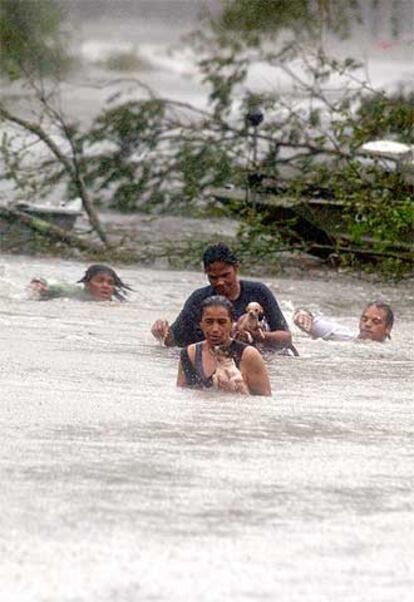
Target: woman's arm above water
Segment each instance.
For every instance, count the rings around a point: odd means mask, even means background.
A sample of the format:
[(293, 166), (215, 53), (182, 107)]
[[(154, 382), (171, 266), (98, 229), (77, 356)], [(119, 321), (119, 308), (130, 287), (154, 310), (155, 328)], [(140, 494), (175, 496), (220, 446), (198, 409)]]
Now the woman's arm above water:
[(71, 284), (63, 282), (49, 281), (43, 278), (34, 277), (29, 284), (29, 291), (34, 298), (40, 300), (46, 300), (64, 297), (81, 297), (84, 289), (78, 285)]
[(240, 365), (240, 368), (243, 378), (247, 384), (250, 394), (257, 395), (270, 396), (272, 393), (269, 377), (266, 365), (262, 356), (258, 350), (252, 346), (248, 346), (243, 353)]
[(177, 381), (176, 383), (177, 387), (184, 387), (188, 386), (186, 380), (181, 360), (179, 362), (178, 368)]

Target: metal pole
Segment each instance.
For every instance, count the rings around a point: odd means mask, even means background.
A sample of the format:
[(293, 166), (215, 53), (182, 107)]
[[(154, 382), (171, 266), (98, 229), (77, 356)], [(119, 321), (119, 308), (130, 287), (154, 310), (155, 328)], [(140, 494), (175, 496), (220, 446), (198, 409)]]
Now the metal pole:
[(257, 191), (254, 177), (256, 173), (258, 165), (257, 166), (258, 148), (258, 125), (262, 122), (264, 117), (262, 112), (257, 109), (252, 109), (246, 114), (247, 132), (248, 143), (250, 139), (249, 127), (252, 126), (253, 130), (251, 137), (252, 143), (252, 148), (251, 159), (247, 167), (246, 201), (249, 205), (251, 201), (253, 210), (255, 213), (257, 202)]

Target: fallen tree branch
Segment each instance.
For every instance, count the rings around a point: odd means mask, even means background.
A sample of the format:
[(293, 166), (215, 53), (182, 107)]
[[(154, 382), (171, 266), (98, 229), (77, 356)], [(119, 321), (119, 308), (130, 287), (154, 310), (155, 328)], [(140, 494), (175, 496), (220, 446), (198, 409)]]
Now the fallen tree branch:
[[(0, 117), (23, 128), (26, 132), (30, 132), (45, 144), (63, 167), (69, 177), (75, 185), (92, 226), (105, 246), (110, 246), (107, 236), (102, 227), (99, 219), (79, 171), (78, 163), (75, 159), (73, 163), (61, 151), (58, 146), (40, 125), (19, 117), (11, 113), (0, 104)], [(73, 152), (73, 140), (68, 134), (67, 128), (65, 127), (65, 134)], [(73, 157), (76, 159), (76, 152)]]
[(56, 241), (65, 243), (72, 247), (78, 248), (83, 251), (87, 251), (95, 253), (102, 252), (103, 247), (91, 243), (84, 240), (64, 229), (54, 225), (44, 220), (29, 215), (21, 211), (4, 207), (0, 207), (0, 217), (10, 222), (17, 222), (42, 235)]
[(324, 244), (312, 243), (307, 246), (307, 251), (312, 254), (312, 252), (318, 250), (322, 251), (325, 250), (339, 251), (345, 253), (372, 257), (391, 258), (395, 259), (414, 264), (414, 251), (407, 252), (407, 254), (388, 251), (376, 251), (371, 249), (348, 246), (339, 244), (340, 245), (330, 245)]

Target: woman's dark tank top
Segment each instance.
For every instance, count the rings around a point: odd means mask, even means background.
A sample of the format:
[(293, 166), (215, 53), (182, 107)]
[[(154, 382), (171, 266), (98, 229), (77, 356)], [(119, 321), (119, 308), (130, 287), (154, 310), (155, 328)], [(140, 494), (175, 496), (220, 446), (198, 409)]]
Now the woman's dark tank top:
[[(192, 387), (205, 388), (211, 387), (213, 384), (212, 375), (208, 377), (205, 376), (202, 364), (202, 348), (203, 342), (199, 342), (195, 344), (195, 350), (194, 365), (188, 356), (188, 348), (182, 348), (180, 356), (181, 362), (187, 385)], [(243, 353), (243, 352), (249, 346), (236, 340), (232, 340), (228, 348), (231, 356), (235, 362), (236, 366), (239, 368)]]

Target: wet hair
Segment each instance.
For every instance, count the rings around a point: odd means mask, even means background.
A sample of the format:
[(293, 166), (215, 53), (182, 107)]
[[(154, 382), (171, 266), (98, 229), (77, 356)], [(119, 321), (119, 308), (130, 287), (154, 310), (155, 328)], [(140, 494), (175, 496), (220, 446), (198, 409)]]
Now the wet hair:
[(364, 308), (364, 311), (369, 308), (372, 307), (376, 307), (379, 309), (383, 310), (385, 314), (385, 322), (386, 326), (392, 328), (394, 323), (394, 315), (393, 311), (390, 306), (390, 305), (381, 301), (376, 301), (368, 303)]
[(219, 261), (227, 264), (235, 266), (239, 264), (239, 261), (237, 257), (226, 244), (220, 242), (220, 243), (207, 247), (203, 255), (202, 261), (205, 269), (210, 265), (215, 262)]
[(109, 275), (113, 279), (114, 283), (114, 295), (117, 299), (121, 301), (125, 301), (127, 292), (133, 290), (130, 286), (124, 283), (117, 274), (112, 268), (106, 265), (102, 264), (93, 264), (88, 267), (83, 276), (78, 282), (84, 284), (89, 282), (97, 275), (103, 273)]
[(225, 308), (228, 312), (230, 318), (233, 322), (235, 318), (234, 311), (234, 307), (232, 303), (225, 297), (221, 295), (213, 295), (206, 298), (202, 303), (200, 309), (200, 321), (201, 321), (205, 308), (216, 306), (221, 306)]

